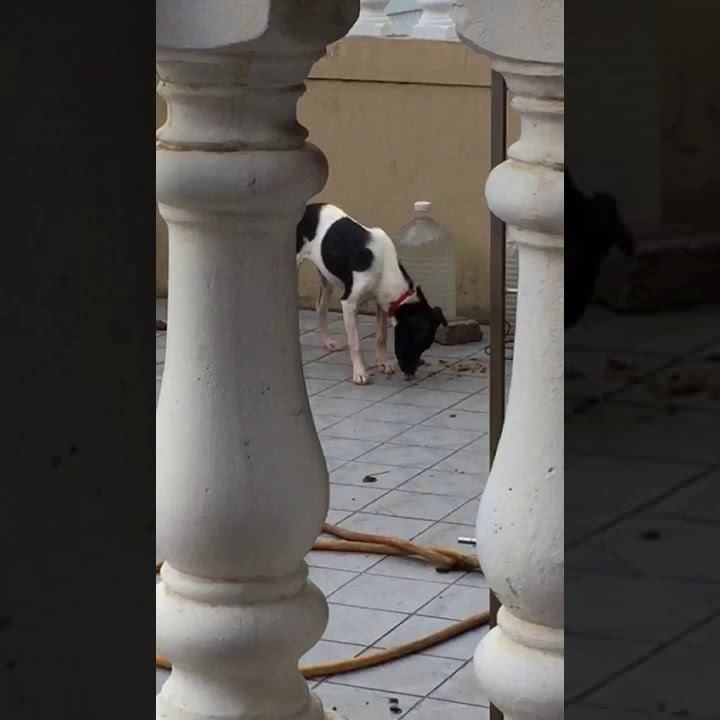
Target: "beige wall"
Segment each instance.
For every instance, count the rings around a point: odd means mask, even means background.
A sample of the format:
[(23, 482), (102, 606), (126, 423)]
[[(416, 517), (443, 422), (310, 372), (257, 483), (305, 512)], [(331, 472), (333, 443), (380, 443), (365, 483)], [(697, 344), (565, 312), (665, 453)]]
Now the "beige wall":
[[(365, 224), (382, 227), (393, 236), (410, 219), (414, 200), (432, 200), (434, 217), (448, 228), (455, 244), (458, 262), (458, 313), (486, 320), (489, 314), (488, 234), (489, 220), (483, 192), (489, 166), (490, 70), (487, 61), (458, 43), (401, 39), (348, 38), (330, 47), (327, 56), (314, 66), (298, 108), (299, 120), (309, 131), (309, 140), (321, 148), (328, 158), (330, 170), (327, 185), (316, 199), (337, 204)], [(299, 278), (300, 299), (303, 306), (313, 307), (317, 283), (314, 269), (306, 264)], [(167, 238), (158, 235), (158, 294), (166, 290)], [(511, 140), (517, 137), (517, 122), (512, 116), (509, 133)]]
[(720, 163), (720, 136), (717, 131), (720, 118), (720, 88), (717, 82), (717, 24), (714, 20), (717, 7), (717, 0), (700, 0), (682, 4), (669, 0), (661, 0), (659, 7), (659, 45), (661, 69), (663, 133), (662, 142), (662, 196), (663, 219), (672, 223), (687, 224), (699, 229), (716, 230), (720, 227), (720, 185), (717, 180), (717, 168)]

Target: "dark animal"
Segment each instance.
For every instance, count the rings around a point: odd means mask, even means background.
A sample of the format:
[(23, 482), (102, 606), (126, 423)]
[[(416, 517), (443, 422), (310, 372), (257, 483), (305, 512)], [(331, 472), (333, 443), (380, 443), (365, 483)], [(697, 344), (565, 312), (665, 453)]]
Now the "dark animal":
[(570, 328), (580, 320), (593, 297), (597, 276), (603, 261), (614, 246), (627, 255), (631, 255), (633, 250), (633, 239), (621, 219), (615, 198), (607, 193), (598, 193), (586, 198), (575, 185), (569, 171), (565, 170), (565, 329)]

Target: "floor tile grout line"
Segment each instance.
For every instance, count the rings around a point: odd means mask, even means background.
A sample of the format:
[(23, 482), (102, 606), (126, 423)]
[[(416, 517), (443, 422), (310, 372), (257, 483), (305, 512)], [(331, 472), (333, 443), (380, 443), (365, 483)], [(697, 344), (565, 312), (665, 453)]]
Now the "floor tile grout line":
[(690, 576), (659, 574), (650, 574), (638, 571), (632, 572), (623, 572), (617, 569), (607, 568), (598, 569), (585, 566), (569, 566), (568, 564), (567, 568), (578, 574), (588, 574), (603, 575), (608, 577), (628, 579), (649, 579), (655, 581), (670, 582), (678, 584), (690, 585), (715, 586), (720, 585), (720, 578), (716, 579), (712, 578), (700, 578), (696, 576)]
[[(453, 408), (457, 408), (457, 407), (462, 401), (458, 401), (458, 402), (450, 406), (444, 410), (439, 412), (445, 412)], [(457, 450), (449, 456), (443, 460), (447, 460), (461, 450)], [(444, 461), (439, 461), (426, 469), (432, 469), (438, 464)], [(489, 432), (486, 431), (485, 436), (489, 437)], [(438, 414), (440, 413), (436, 413), (435, 416)], [(481, 439), (483, 438), (478, 438)]]
[(565, 568), (573, 573), (582, 574), (591, 574), (610, 578), (621, 579), (639, 579), (644, 576), (636, 571), (625, 570), (617, 568), (604, 568), (600, 569), (595, 567), (589, 567), (586, 565), (572, 565), (571, 561), (565, 563)]
[(416, 708), (423, 702), (424, 698), (419, 698), (410, 708), (405, 711), (401, 717), (406, 717)]
[[(444, 446), (418, 445), (399, 443), (394, 443), (391, 441), (399, 436), (395, 436), (382, 444), (388, 444), (394, 447), (415, 447), (430, 448), (442, 450), (450, 450), (459, 451), (464, 449), (475, 442), (490, 434), (486, 430), (477, 436), (470, 440), (459, 448), (452, 448)], [(473, 432), (469, 431), (447, 428), (451, 432)], [(438, 430), (444, 429), (446, 428), (432, 428)], [(419, 426), (415, 425), (411, 430)]]
[(602, 452), (596, 449), (590, 450), (579, 448), (571, 448), (565, 455), (571, 457), (575, 456), (587, 458), (593, 457), (607, 459), (629, 460), (651, 462), (662, 464), (669, 464), (680, 467), (708, 467), (708, 461), (700, 462), (685, 458), (669, 457), (653, 455), (639, 455), (612, 451), (606, 452)]
[(714, 527), (720, 526), (720, 519), (711, 519), (703, 517), (686, 514), (682, 512), (672, 512), (667, 511), (663, 512), (655, 512), (651, 511), (648, 515), (661, 519), (667, 519), (672, 520), (690, 525), (698, 525)]
[(379, 643), (381, 643), (383, 639), (387, 638), (390, 634), (399, 628), (399, 627), (412, 618), (415, 617), (415, 613), (413, 613), (408, 615), (408, 617), (404, 618), (403, 621), (391, 629), (382, 634), (378, 639), (373, 642), (372, 646), (377, 647)]
[[(400, 616), (403, 616), (394, 627), (395, 628), (413, 614), (409, 612), (398, 610), (390, 610), (385, 608), (371, 607), (363, 605), (353, 605), (333, 600), (331, 596), (334, 592), (325, 596), (329, 604), (349, 608), (354, 608), (376, 612), (381, 612), (393, 614)], [(363, 574), (362, 572), (357, 575)]]
[(567, 702), (565, 706), (572, 705), (578, 708), (583, 708), (605, 710), (617, 712), (619, 710), (626, 714), (637, 715), (637, 720), (648, 720), (647, 710), (638, 709), (625, 706), (612, 706), (595, 703), (584, 703), (580, 704)]
[[(466, 575), (462, 575), (453, 583), (453, 586), (462, 587), (472, 588), (489, 593), (491, 589), (488, 585), (484, 585), (464, 584), (460, 581), (464, 580)], [(477, 571), (478, 576), (479, 575), (485, 576), (481, 571)], [(472, 574), (476, 572), (476, 571), (469, 571), (465, 574)]]
[[(420, 651), (413, 654), (427, 657), (436, 658), (444, 660), (450, 660), (465, 663), (472, 659), (472, 655), (470, 658), (462, 658), (439, 654), (440, 653), (432, 653), (428, 651), (432, 648), (428, 648), (428, 650)], [(390, 645), (379, 646), (376, 642), (373, 645), (368, 647), (365, 651), (370, 650), (380, 650), (389, 649)], [(451, 642), (456, 638), (452, 638), (434, 647), (440, 647), (447, 642)], [(441, 617), (436, 619), (442, 619)]]
[[(352, 573), (353, 577), (352, 577), (345, 581), (340, 585), (333, 589), (330, 593), (326, 593), (315, 583), (316, 587), (321, 590), (327, 601), (331, 595), (340, 590), (348, 584), (358, 578), (360, 574), (360, 571), (342, 570), (335, 568), (322, 568), (316, 567), (316, 569), (331, 570), (336, 570), (340, 572), (345, 572)], [(341, 642), (340, 640), (335, 642)]]
[[(426, 696), (423, 700), (427, 699), (445, 703), (457, 705), (474, 709), (479, 708), (488, 709), (488, 705), (482, 705), (455, 700), (444, 698), (435, 698), (430, 696)], [(467, 665), (467, 662), (464, 663)]]
[[(610, 458), (614, 458), (628, 460), (636, 460), (653, 461), (657, 463), (662, 463), (676, 465), (691, 464), (687, 457), (682, 457), (674, 455), (656, 455), (634, 454), (626, 451), (618, 453), (609, 452), (600, 456)], [(710, 459), (704, 459), (696, 460), (694, 464), (702, 464), (707, 465), (718, 461), (714, 458)], [(568, 446), (574, 455), (578, 455), (582, 452), (582, 448)], [(595, 449), (586, 451), (593, 455), (598, 455), (598, 450)]]
[[(431, 471), (434, 472), (446, 473), (454, 475), (458, 475), (471, 476), (471, 478), (482, 477), (480, 474), (470, 473), (453, 473), (449, 471), (443, 471), (427, 469), (416, 475), (406, 480), (400, 485), (394, 488), (396, 490), (401, 490), (404, 492), (415, 492), (419, 494), (424, 494), (439, 497), (462, 497), (453, 493), (444, 493), (416, 490), (408, 490), (404, 488), (405, 485), (417, 479), (419, 474)], [(466, 501), (470, 501), (476, 499), (482, 492), (471, 496), (465, 496)]]
[(347, 684), (333, 679), (335, 677), (343, 677), (341, 676), (328, 676), (324, 682), (330, 685), (362, 690), (364, 690), (376, 693), (396, 693), (399, 695), (403, 695), (407, 697), (416, 698), (418, 702), (424, 700), (426, 696), (416, 694), (405, 691), (393, 690), (389, 690), (382, 688)]
[[(391, 690), (375, 687), (369, 687), (356, 685), (352, 685), (327, 679), (328, 684), (366, 690), (373, 692), (392, 693), (396, 692), (398, 694), (418, 698), (418, 703), (426, 699), (437, 700), (475, 708), (481, 707), (488, 708), (485, 706), (438, 698), (433, 698), (432, 693), (436, 692), (441, 686), (447, 682), (459, 672), (463, 670), (471, 660), (467, 661), (458, 660), (453, 658), (436, 658), (451, 660), (461, 663), (460, 667), (453, 671), (438, 684), (430, 690), (424, 695), (419, 695), (399, 690)], [(427, 657), (437, 657), (435, 656), (424, 656)]]
[[(363, 690), (375, 693), (394, 693), (415, 699), (418, 701), (400, 717), (405, 717), (410, 711), (416, 709), (424, 700), (430, 700), (469, 708), (473, 710), (480, 708), (487, 710), (489, 706), (465, 702), (444, 698), (434, 698), (429, 694), (424, 696), (397, 690), (388, 690), (363, 686), (353, 685), (334, 680), (330, 677), (326, 677), (318, 685), (325, 683), (332, 686)], [(446, 678), (441, 685), (462, 669), (467, 663), (467, 661), (461, 661), (454, 658), (442, 658), (440, 659), (456, 660), (459, 662), (463, 662), (463, 666)], [(430, 692), (435, 692), (436, 688)], [(438, 657), (436, 656), (427, 656), (430, 657)], [(341, 676), (332, 676), (335, 677), (343, 677)]]
[(626, 511), (622, 512), (611, 520), (607, 521), (597, 528), (570, 542), (565, 545), (565, 552), (573, 549), (590, 539), (601, 535), (611, 528), (615, 527), (627, 519), (643, 512), (669, 498), (682, 490), (690, 487), (705, 476), (720, 468), (720, 462), (716, 462), (697, 472), (676, 485)]
[[(394, 435), (384, 440), (382, 440), (380, 444), (391, 444), (391, 440), (408, 431), (418, 426), (415, 424), (404, 430), (400, 430)], [(375, 424), (389, 424), (387, 425), (397, 424), (393, 422), (381, 421), (374, 421), (368, 420), (367, 422)], [(339, 439), (360, 439), (358, 438), (336, 438)], [(342, 422), (351, 418), (344, 418)], [(325, 430), (332, 428), (327, 428), (321, 432), (325, 432)], [(407, 423), (399, 423), (402, 424), (407, 425)]]
[(672, 353), (651, 350), (603, 349), (594, 347), (579, 345), (565, 345), (566, 354), (579, 353), (597, 355), (606, 355), (610, 354), (627, 355), (634, 355), (652, 357), (673, 358), (677, 356)]
[(614, 642), (628, 645), (642, 643), (648, 643), (657, 642), (657, 637), (653, 638), (636, 636), (624, 635), (613, 633), (602, 633), (590, 631), (582, 631), (574, 630), (570, 627), (566, 626), (565, 631), (566, 638), (576, 638), (579, 640), (601, 641), (608, 640)]
[(693, 345), (692, 349), (688, 351), (678, 352), (662, 352), (654, 350), (643, 350), (614, 347), (608, 348), (600, 348), (579, 344), (578, 345), (570, 344), (565, 346), (566, 352), (580, 352), (604, 354), (646, 355), (677, 359), (684, 359), (703, 351), (719, 342), (720, 342), (720, 335), (712, 335), (713, 339), (709, 341), (704, 341), (697, 345)]
[[(408, 613), (409, 615), (413, 615), (420, 609), (441, 595), (444, 589), (449, 589), (453, 583), (439, 583), (432, 583), (440, 586), (440, 589), (419, 608)], [(384, 610), (381, 608), (373, 608), (357, 605), (349, 605), (345, 603), (334, 602), (334, 604), (350, 607), (357, 607), (370, 610)], [(358, 576), (369, 575), (376, 577), (383, 577), (387, 578), (392, 576), (374, 574), (367, 572), (372, 568), (367, 568), (360, 572)], [(415, 582), (427, 583), (433, 581), (422, 580), (407, 578), (399, 578), (402, 580), (410, 583)], [(332, 602), (332, 597), (329, 595), (327, 596), (328, 602)], [(387, 612), (405, 612), (403, 611), (399, 611), (387, 610)], [(390, 556), (383, 556), (383, 559)]]
[[(640, 578), (644, 575), (626, 559), (621, 552), (618, 552), (603, 545), (602, 549), (617, 565), (613, 566), (612, 572), (606, 571), (609, 575), (616, 575), (624, 577)], [(591, 545), (592, 549), (598, 549), (596, 545)], [(596, 567), (595, 572), (599, 572)]]
[[(405, 490), (399, 490), (399, 488), (392, 488), (389, 492), (402, 492), (411, 495), (416, 495), (424, 497), (451, 498), (450, 497), (464, 501), (459, 506), (439, 518), (422, 517), (410, 515), (399, 515), (380, 511), (376, 511), (369, 513), (381, 517), (402, 520), (413, 520), (431, 522), (442, 522), (447, 516), (452, 514), (472, 501), (477, 498), (460, 498), (459, 496), (443, 495), (437, 495), (429, 493), (423, 493)], [(387, 493), (372, 501), (371, 504), (383, 499)], [(344, 485), (347, 487), (363, 487), (356, 485)], [(462, 525), (468, 523), (453, 523)]]
[[(428, 619), (436, 619), (450, 622), (451, 623), (456, 623), (462, 621), (467, 618), (459, 617), (455, 617), (451, 618), (449, 617), (425, 614), (421, 613), (422, 608), (421, 608), (412, 614), (412, 617), (416, 617)], [(470, 590), (473, 590), (474, 588), (467, 586), (457, 586), (460, 587), (465, 587)], [(451, 589), (456, 586), (452, 584), (446, 589)], [(432, 600), (425, 604), (427, 605), (434, 600)]]
[[(314, 393), (308, 393), (308, 400), (312, 397), (319, 397), (321, 393), (334, 388), (343, 383), (347, 380), (340, 380), (325, 388), (319, 390)], [(317, 378), (305, 378), (306, 390), (307, 392), (307, 380), (325, 381), (327, 379)], [(332, 382), (331, 378), (326, 381)]]
[[(675, 398), (664, 404), (673, 404), (677, 409), (675, 414), (679, 414), (685, 412), (692, 412), (702, 414), (716, 415), (720, 413), (720, 403), (716, 403), (718, 407), (708, 407), (690, 404), (688, 397), (684, 400)], [(626, 400), (622, 399), (612, 402), (613, 405), (629, 408), (656, 410), (660, 407), (639, 401)]]
[(356, 607), (360, 609), (369, 610), (375, 612), (379, 610), (383, 612), (389, 612), (395, 614), (400, 614), (404, 617), (400, 620), (388, 630), (383, 633), (378, 639), (365, 646), (363, 650), (354, 657), (356, 657), (366, 652), (374, 646), (380, 640), (398, 628), (412, 616), (412, 614), (406, 613), (401, 613), (398, 611), (381, 610), (377, 608), (368, 608), (361, 606), (346, 605), (338, 602), (331, 603), (328, 597), (328, 602), (332, 604), (344, 607)]
[[(442, 498), (454, 497), (459, 498), (469, 501), (476, 499), (477, 495), (469, 496), (462, 496), (451, 493), (443, 493), (420, 490), (411, 490), (404, 488), (404, 485), (410, 482), (426, 471), (422, 469), (414, 467), (410, 468), (406, 466), (406, 469), (414, 470), (418, 470), (419, 472), (398, 485), (391, 488), (391, 490), (420, 495)], [(340, 485), (350, 487), (364, 487), (366, 486), (380, 488), (382, 487), (373, 483), (342, 482), (331, 478), (331, 484)], [(330, 472), (335, 472), (344, 468), (352, 462), (359, 462), (357, 461), (350, 461)], [(469, 473), (450, 473), (448, 474), (469, 475), (475, 477), (477, 474)], [(426, 518), (409, 518), (412, 519), (428, 519)], [(373, 463), (363, 463), (371, 466)], [(435, 471), (438, 472), (449, 472), (447, 471)], [(403, 466), (392, 466), (400, 468)]]
[(466, 668), (469, 664), (473, 663), (472, 657), (471, 659), (462, 663), (462, 665), (453, 672), (439, 685), (427, 694), (426, 698), (431, 698), (432, 693), (438, 691), (439, 687), (449, 681), (458, 674)]
[[(373, 566), (362, 572), (363, 574), (378, 577), (391, 578), (400, 581), (416, 581), (433, 583), (446, 586), (447, 588), (452, 587), (455, 583), (449, 583), (445, 580), (398, 576), (393, 574), (376, 572), (378, 571), (372, 572), (373, 569), (377, 568), (377, 564)], [(396, 556), (385, 556), (388, 557), (398, 557)]]
[(717, 610), (712, 613), (701, 620), (694, 623), (691, 626), (669, 638), (612, 673), (602, 680), (589, 687), (566, 700), (566, 704), (577, 703), (590, 696), (616, 679), (645, 663), (653, 657), (694, 632), (707, 625), (720, 616), (720, 610)]
[[(348, 508), (330, 507), (330, 509), (335, 510), (346, 512), (352, 512), (354, 513), (363, 511), (367, 506), (380, 499), (386, 496), (393, 489), (379, 488), (377, 489), (386, 491), (369, 501), (363, 505), (357, 508), (352, 509)], [(362, 485), (354, 485), (348, 484), (341, 486), (346, 487), (362, 488)]]

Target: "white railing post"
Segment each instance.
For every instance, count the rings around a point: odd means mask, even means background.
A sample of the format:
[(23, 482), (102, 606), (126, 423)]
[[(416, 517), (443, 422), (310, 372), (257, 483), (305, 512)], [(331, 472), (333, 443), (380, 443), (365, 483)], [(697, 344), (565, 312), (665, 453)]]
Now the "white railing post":
[(521, 116), (521, 138), (508, 150), (508, 159), (492, 171), (485, 186), (489, 209), (507, 223), (508, 239), (517, 243), (519, 258), (519, 286), (513, 372), (505, 423), (492, 470), (480, 504), (476, 528), (478, 556), (490, 585), (502, 603), (497, 626), (482, 640), (475, 654), (475, 670), (486, 695), (504, 714), (506, 720), (558, 720), (563, 717), (564, 667), (564, 552), (563, 548), (564, 496), (563, 471), (564, 285), (564, 91), (563, 0), (467, 0), (457, 28), (461, 41), (490, 58), (493, 68), (505, 77), (514, 110)]
[(322, 153), (305, 143), (306, 131), (296, 122), (296, 104), (310, 68), (328, 45), (346, 33), (358, 14), (354, 0), (315, 0), (310, 8), (300, 0), (198, 3), (193, 0), (156, 0), (158, 90), (169, 106), (168, 121), (157, 133), (156, 175), (159, 210), (169, 226), (170, 262), (167, 352), (162, 391), (157, 412), (157, 532), (159, 557), (165, 561), (157, 591), (157, 649), (174, 667), (157, 700), (156, 717), (166, 720), (319, 720), (328, 716), (298, 671), (298, 658), (319, 640), (328, 617), (325, 597), (308, 579), (304, 558), (319, 533), (328, 505), (328, 475), (309, 408), (302, 374), (298, 330), (294, 228), (308, 199), (321, 189), (328, 173)]
[(458, 40), (454, 21), (451, 14), (454, 6), (453, 0), (417, 0), (417, 5), (423, 10), (418, 22), (411, 31), (411, 37), (422, 39), (445, 40)]
[(392, 22), (390, 18), (386, 13), (386, 8), (390, 0), (360, 0), (360, 13), (356, 22), (348, 34), (352, 36), (362, 36), (383, 37), (392, 34)]

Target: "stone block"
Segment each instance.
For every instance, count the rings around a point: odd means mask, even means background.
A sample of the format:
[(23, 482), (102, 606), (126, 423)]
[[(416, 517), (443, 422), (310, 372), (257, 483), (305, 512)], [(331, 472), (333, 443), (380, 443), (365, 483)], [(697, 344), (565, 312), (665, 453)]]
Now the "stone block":
[(440, 326), (437, 331), (435, 339), (439, 344), (448, 345), (458, 345), (482, 341), (483, 337), (483, 333), (478, 321), (472, 319), (459, 317), (448, 320), (448, 327)]

